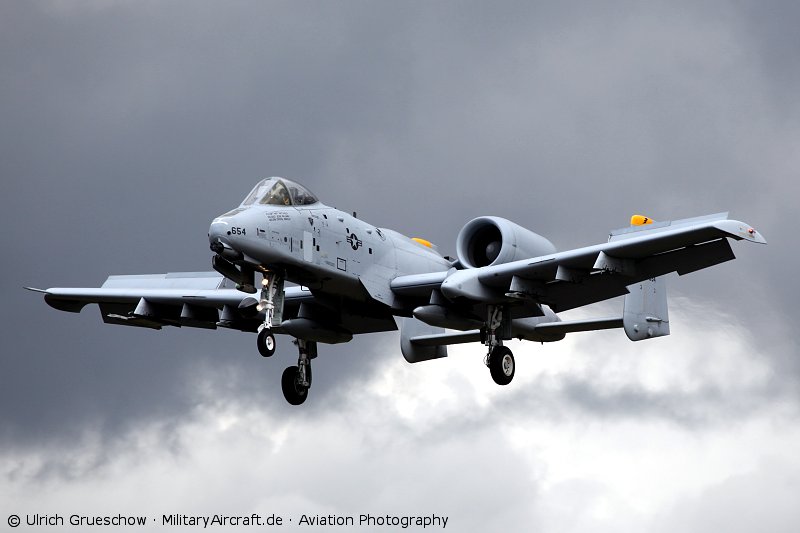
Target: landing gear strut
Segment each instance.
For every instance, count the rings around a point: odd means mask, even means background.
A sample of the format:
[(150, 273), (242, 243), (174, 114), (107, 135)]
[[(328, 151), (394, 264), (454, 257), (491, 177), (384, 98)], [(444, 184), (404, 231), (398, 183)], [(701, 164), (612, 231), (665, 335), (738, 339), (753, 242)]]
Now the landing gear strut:
[(513, 354), (509, 348), (503, 345), (503, 336), (500, 331), (503, 326), (503, 307), (499, 306), (490, 305), (488, 309), (488, 316), (484, 342), (488, 348), (488, 352), (485, 361), (486, 366), (490, 369), (490, 373), (494, 381), (499, 385), (508, 385), (513, 379), (515, 372), (515, 362)]
[[(272, 331), (273, 323), (280, 324), (282, 317), (284, 280), (282, 274), (264, 269), (260, 299), (257, 309), (264, 312), (264, 323), (260, 325), (258, 329), (257, 346), (260, 354), (264, 357), (270, 357), (275, 354), (276, 346), (275, 337)], [(282, 374), (281, 385), (283, 394), (288, 403), (292, 405), (300, 405), (306, 400), (312, 379), (311, 360), (317, 356), (316, 342), (297, 339), (295, 343), (298, 347), (299, 353), (297, 365), (286, 368)]]
[(257, 340), (257, 346), (260, 354), (264, 357), (270, 357), (275, 353), (276, 345), (274, 334), (272, 333), (273, 321), (275, 318), (276, 302), (276, 298), (283, 290), (283, 278), (275, 272), (265, 271), (263, 279), (259, 305), (258, 306), (259, 311), (265, 311), (265, 321), (259, 328), (259, 332)]
[(316, 355), (316, 342), (298, 339), (294, 342), (298, 345), (299, 354), (297, 366), (291, 366), (286, 368), (282, 375), (281, 383), (284, 396), (288, 403), (292, 405), (300, 405), (306, 400), (312, 380), (311, 361)]

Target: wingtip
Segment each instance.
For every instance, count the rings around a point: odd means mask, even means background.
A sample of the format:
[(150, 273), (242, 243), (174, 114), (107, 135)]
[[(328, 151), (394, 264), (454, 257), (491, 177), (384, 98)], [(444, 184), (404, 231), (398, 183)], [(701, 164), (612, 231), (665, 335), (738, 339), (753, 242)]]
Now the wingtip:
[(740, 221), (734, 220), (724, 220), (715, 224), (715, 227), (727, 233), (732, 237), (736, 239), (743, 240), (759, 244), (767, 244), (767, 242), (763, 235), (750, 225)]
[(28, 290), (34, 292), (47, 294), (48, 291), (44, 289), (41, 289), (33, 287), (24, 286), (23, 288), (26, 290)]
[(740, 228), (740, 235), (742, 235), (745, 240), (755, 243), (760, 244), (767, 244), (767, 240), (763, 236), (763, 235), (752, 227), (745, 225), (745, 227)]

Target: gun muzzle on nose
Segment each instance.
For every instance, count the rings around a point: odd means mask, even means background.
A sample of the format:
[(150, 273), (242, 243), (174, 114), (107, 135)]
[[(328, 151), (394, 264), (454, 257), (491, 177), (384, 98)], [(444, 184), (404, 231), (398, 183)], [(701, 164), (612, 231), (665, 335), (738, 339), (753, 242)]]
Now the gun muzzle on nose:
[(218, 239), (210, 243), (210, 248), (213, 252), (231, 262), (243, 260), (243, 255), (241, 251), (236, 250), (229, 245)]
[(230, 243), (230, 223), (226, 218), (221, 217), (214, 220), (210, 226), (208, 234), (211, 251), (230, 261), (236, 261), (241, 260), (243, 256), (241, 252), (233, 248)]

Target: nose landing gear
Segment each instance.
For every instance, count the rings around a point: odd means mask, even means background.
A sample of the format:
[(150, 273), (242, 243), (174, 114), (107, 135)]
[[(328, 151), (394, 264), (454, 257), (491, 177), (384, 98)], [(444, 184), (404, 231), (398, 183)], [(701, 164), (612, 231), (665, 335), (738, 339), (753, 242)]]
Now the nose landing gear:
[(269, 271), (265, 271), (263, 275), (260, 299), (257, 309), (265, 312), (265, 319), (263, 324), (259, 328), (259, 333), (257, 339), (257, 346), (260, 354), (264, 357), (270, 357), (275, 353), (276, 345), (274, 334), (272, 332), (273, 322), (280, 323), (282, 312), (283, 287), (284, 281), (282, 276), (277, 273)]
[(275, 336), (269, 328), (264, 327), (259, 333), (257, 339), (257, 345), (259, 353), (264, 357), (270, 357), (275, 354), (276, 346)]

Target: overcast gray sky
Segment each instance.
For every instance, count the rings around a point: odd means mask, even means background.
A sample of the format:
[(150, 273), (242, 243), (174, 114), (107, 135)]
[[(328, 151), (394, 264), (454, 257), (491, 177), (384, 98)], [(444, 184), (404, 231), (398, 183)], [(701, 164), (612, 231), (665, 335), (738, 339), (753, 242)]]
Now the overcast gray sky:
[[(451, 530), (624, 531), (794, 531), (800, 515), (796, 500), (800, 476), (800, 353), (794, 330), (798, 291), (795, 222), (800, 162), (800, 8), (796, 2), (168, 2), (90, 1), (0, 2), (0, 187), (3, 254), (0, 381), (0, 520), (10, 513), (168, 513), (447, 514)], [(459, 230), (471, 217), (501, 215), (548, 237), (561, 249), (601, 242), (635, 212), (665, 220), (724, 211), (755, 226), (769, 241), (768, 247), (734, 243), (738, 260), (669, 282), (672, 336), (634, 344), (618, 331), (578, 334), (554, 345), (516, 344), (518, 375), (506, 389), (491, 383), (478, 345), (455, 347), (448, 359), (411, 366), (402, 361), (397, 334), (365, 335), (344, 346), (322, 347), (309, 400), (300, 410), (286, 405), (279, 389), (279, 373), (296, 357), (293, 345), (281, 337), (277, 358), (261, 360), (251, 334), (186, 329), (160, 332), (103, 325), (94, 306), (77, 315), (57, 312), (21, 286), (99, 286), (108, 275), (211, 269), (206, 234), (211, 218), (236, 206), (259, 178), (280, 174), (304, 183), (324, 201), (386, 228), (429, 239), (451, 254)], [(573, 313), (573, 317), (619, 312), (618, 301)]]

